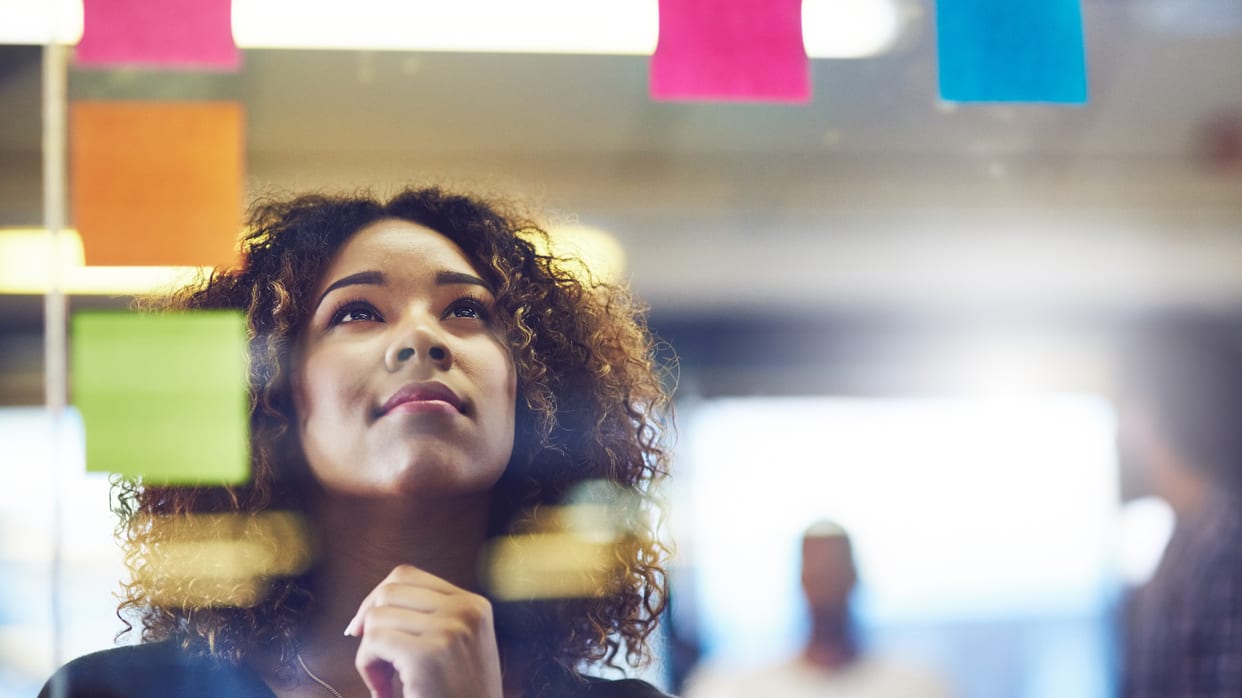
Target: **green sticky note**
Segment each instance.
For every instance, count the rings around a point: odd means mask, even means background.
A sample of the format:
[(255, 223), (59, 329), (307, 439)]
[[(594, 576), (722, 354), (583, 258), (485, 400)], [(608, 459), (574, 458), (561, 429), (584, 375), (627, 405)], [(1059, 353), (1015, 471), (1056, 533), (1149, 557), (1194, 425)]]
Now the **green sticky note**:
[(249, 478), (247, 370), (245, 318), (237, 311), (202, 311), (183, 313), (80, 312), (72, 318), (71, 372), (73, 403), (80, 412), (85, 426), (87, 471), (136, 476), (151, 484), (239, 484)]

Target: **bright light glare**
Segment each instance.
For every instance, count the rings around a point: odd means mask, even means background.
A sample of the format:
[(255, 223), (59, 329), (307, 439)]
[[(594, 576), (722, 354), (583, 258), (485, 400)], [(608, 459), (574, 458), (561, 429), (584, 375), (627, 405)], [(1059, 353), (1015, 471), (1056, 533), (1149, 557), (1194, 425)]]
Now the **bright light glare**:
[(1106, 384), (1109, 369), (1106, 357), (1091, 347), (1048, 338), (1010, 334), (1006, 336), (979, 336), (951, 349), (938, 363), (944, 376), (955, 385), (980, 395), (998, 396), (1053, 392), (1075, 385), (1102, 386)]
[(880, 54), (892, 48), (899, 36), (901, 27), (901, 11), (896, 0), (802, 0), (802, 17), (804, 46), (808, 56), (823, 58), (855, 58)]
[(568, 262), (565, 266), (567, 271), (581, 278), (588, 278), (595, 281), (614, 283), (620, 281), (625, 270), (626, 258), (624, 247), (611, 235), (602, 229), (581, 225), (566, 225), (549, 228), (547, 242), (539, 236), (532, 236), (530, 240), (539, 254), (551, 254)]
[[(235, 42), (241, 48), (279, 48), (652, 55), (657, 45), (659, 20), (658, 0), (458, 0), (447, 2), (420, 0), (232, 0), (232, 25)], [(899, 0), (803, 0), (804, 47), (811, 58), (855, 58), (883, 53), (896, 43), (902, 27)], [(82, 0), (0, 0), (0, 44), (41, 44), (52, 40), (73, 45), (81, 39), (83, 20)]]
[[(128, 573), (113, 535), (116, 520), (109, 507), (110, 487), (106, 475), (85, 472), (84, 428), (79, 414), (72, 407), (61, 413), (58, 427), (48, 409), (40, 407), (0, 407), (0, 440), (5, 452), (0, 458), (0, 478), (11, 492), (21, 494), (0, 499), (0, 617), (0, 672), (6, 675), (0, 683), (0, 696), (34, 695), (56, 665), (52, 650), (52, 588), (58, 589), (62, 608), (74, 610), (62, 616), (60, 660), (113, 646), (113, 637), (122, 627), (108, 609), (116, 607), (115, 591)], [(52, 574), (53, 553), (58, 549), (63, 566), (58, 577)], [(61, 501), (58, 527), (53, 502)], [(122, 641), (135, 642), (137, 633), (129, 633)]]
[(83, 29), (83, 9), (82, 0), (0, 0), (0, 44), (42, 44), (54, 41), (65, 44), (75, 44), (79, 42)]
[(657, 42), (658, 4), (656, 0), (459, 0), (448, 1), (366, 0), (315, 2), (304, 0), (233, 0), (233, 33), (238, 46), (248, 48), (400, 49), (436, 51), (575, 53), (600, 54), (652, 54)]
[(1121, 577), (1129, 586), (1138, 586), (1148, 581), (1154, 573), (1173, 532), (1175, 517), (1171, 507), (1161, 499), (1154, 497), (1146, 497), (1127, 503), (1120, 514), (1121, 535), (1118, 564)]
[(1113, 571), (1110, 567), (1118, 488), (1112, 410), (1105, 400), (1090, 396), (1056, 395), (998, 399), (734, 399), (703, 402), (683, 421), (684, 475), (690, 478), (684, 497), (675, 507), (674, 534), (679, 543), (693, 550), (699, 628), (721, 661), (762, 661), (796, 649), (801, 608), (797, 594), (798, 539), (804, 527), (820, 517), (838, 521), (851, 533), (866, 595), (860, 611), (863, 622), (896, 624), (1007, 617), (1038, 612), (1073, 614), (1094, 609)]
[[(198, 274), (210, 272), (209, 267), (155, 267), (151, 266), (115, 267), (85, 266), (83, 244), (76, 230), (64, 230), (57, 237), (56, 257), (60, 287), (65, 293), (79, 295), (133, 295), (164, 292), (185, 285)], [(51, 246), (46, 231), (35, 229), (0, 230), (0, 294), (44, 294), (50, 291), (52, 284)]]
[(583, 538), (571, 532), (550, 532), (502, 537), (491, 543), (485, 556), (485, 574), (490, 592), (500, 599), (516, 600), (602, 596), (609, 592), (615, 579), (616, 552), (610, 540), (602, 542)]
[[(659, 31), (658, 0), (455, 0), (451, 2), (402, 2), (390, 0), (362, 0), (350, 3), (318, 3), (301, 0), (233, 0), (233, 30), (238, 46), (250, 48), (350, 48), (449, 51), (650, 55), (655, 52)], [(900, 11), (895, 0), (803, 0), (804, 45), (811, 58), (845, 58), (873, 55), (892, 47), (900, 32)]]

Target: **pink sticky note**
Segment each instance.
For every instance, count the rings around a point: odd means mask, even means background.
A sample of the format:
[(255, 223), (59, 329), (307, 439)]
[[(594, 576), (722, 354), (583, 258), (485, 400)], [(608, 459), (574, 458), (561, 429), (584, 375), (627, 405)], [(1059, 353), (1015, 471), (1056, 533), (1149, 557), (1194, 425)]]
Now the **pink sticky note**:
[(803, 43), (801, 17), (802, 0), (659, 0), (659, 41), (651, 62), (650, 89), (653, 98), (659, 100), (700, 100), (785, 102), (806, 103), (811, 97), (809, 63)]
[(186, 68), (236, 70), (240, 62), (239, 52), (232, 38), (231, 21), (231, 0), (84, 0), (83, 37), (76, 49), (76, 63), (81, 66), (143, 66), (161, 68)]

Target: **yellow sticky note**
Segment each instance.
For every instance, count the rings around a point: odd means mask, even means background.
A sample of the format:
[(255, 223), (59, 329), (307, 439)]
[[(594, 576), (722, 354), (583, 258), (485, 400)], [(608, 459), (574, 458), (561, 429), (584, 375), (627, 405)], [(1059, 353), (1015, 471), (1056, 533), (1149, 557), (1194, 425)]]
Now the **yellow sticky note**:
[(247, 370), (245, 318), (238, 311), (202, 311), (186, 313), (81, 312), (73, 317), (71, 331), (71, 378), (72, 402), (79, 409), (86, 429), (86, 470), (136, 476), (151, 484), (239, 484), (249, 478)]
[(70, 107), (70, 151), (72, 218), (84, 242), (86, 265), (94, 266), (228, 266), (236, 263), (243, 202), (243, 107), (233, 102), (80, 101)]

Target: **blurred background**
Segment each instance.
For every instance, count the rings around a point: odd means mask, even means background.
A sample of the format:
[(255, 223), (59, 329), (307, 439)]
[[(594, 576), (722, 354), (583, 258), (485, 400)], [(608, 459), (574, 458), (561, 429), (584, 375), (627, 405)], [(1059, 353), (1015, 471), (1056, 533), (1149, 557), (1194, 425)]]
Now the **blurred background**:
[[(1114, 443), (1117, 419), (1110, 352), (1118, 334), (1150, 313), (1215, 312), (1227, 317), (1242, 308), (1242, 15), (1236, 0), (1083, 0), (1090, 101), (1084, 106), (952, 104), (937, 96), (935, 9), (929, 0), (895, 0), (892, 37), (870, 56), (812, 59), (813, 100), (805, 105), (657, 102), (648, 97), (649, 56), (406, 50), (246, 48), (237, 73), (69, 69), (68, 96), (72, 99), (234, 99), (244, 106), (246, 194), (375, 188), (427, 181), (518, 197), (562, 223), (602, 230), (621, 250), (612, 262), (651, 308), (650, 324), (679, 362), (678, 423), (668, 531), (678, 550), (671, 573), (673, 604), (650, 680), (675, 691), (695, 668), (758, 666), (798, 651), (807, 628), (798, 585), (799, 535), (816, 518), (833, 518), (850, 530), (860, 571), (854, 611), (866, 645), (943, 674), (959, 696), (1110, 696), (1117, 690), (1117, 608), (1127, 589), (1149, 576), (1173, 524), (1169, 509), (1126, 481)], [(44, 297), (10, 288), (0, 296), (0, 458), (9, 492), (0, 505), (0, 696), (30, 696), (61, 660), (113, 644), (118, 563), (105, 476), (83, 472), (80, 427), (72, 418), (53, 432), (44, 409)], [(7, 44), (0, 51), (0, 231), (43, 228), (42, 46)], [(70, 295), (69, 310), (129, 307), (129, 294)], [(6, 247), (4, 266), (35, 264)]]

